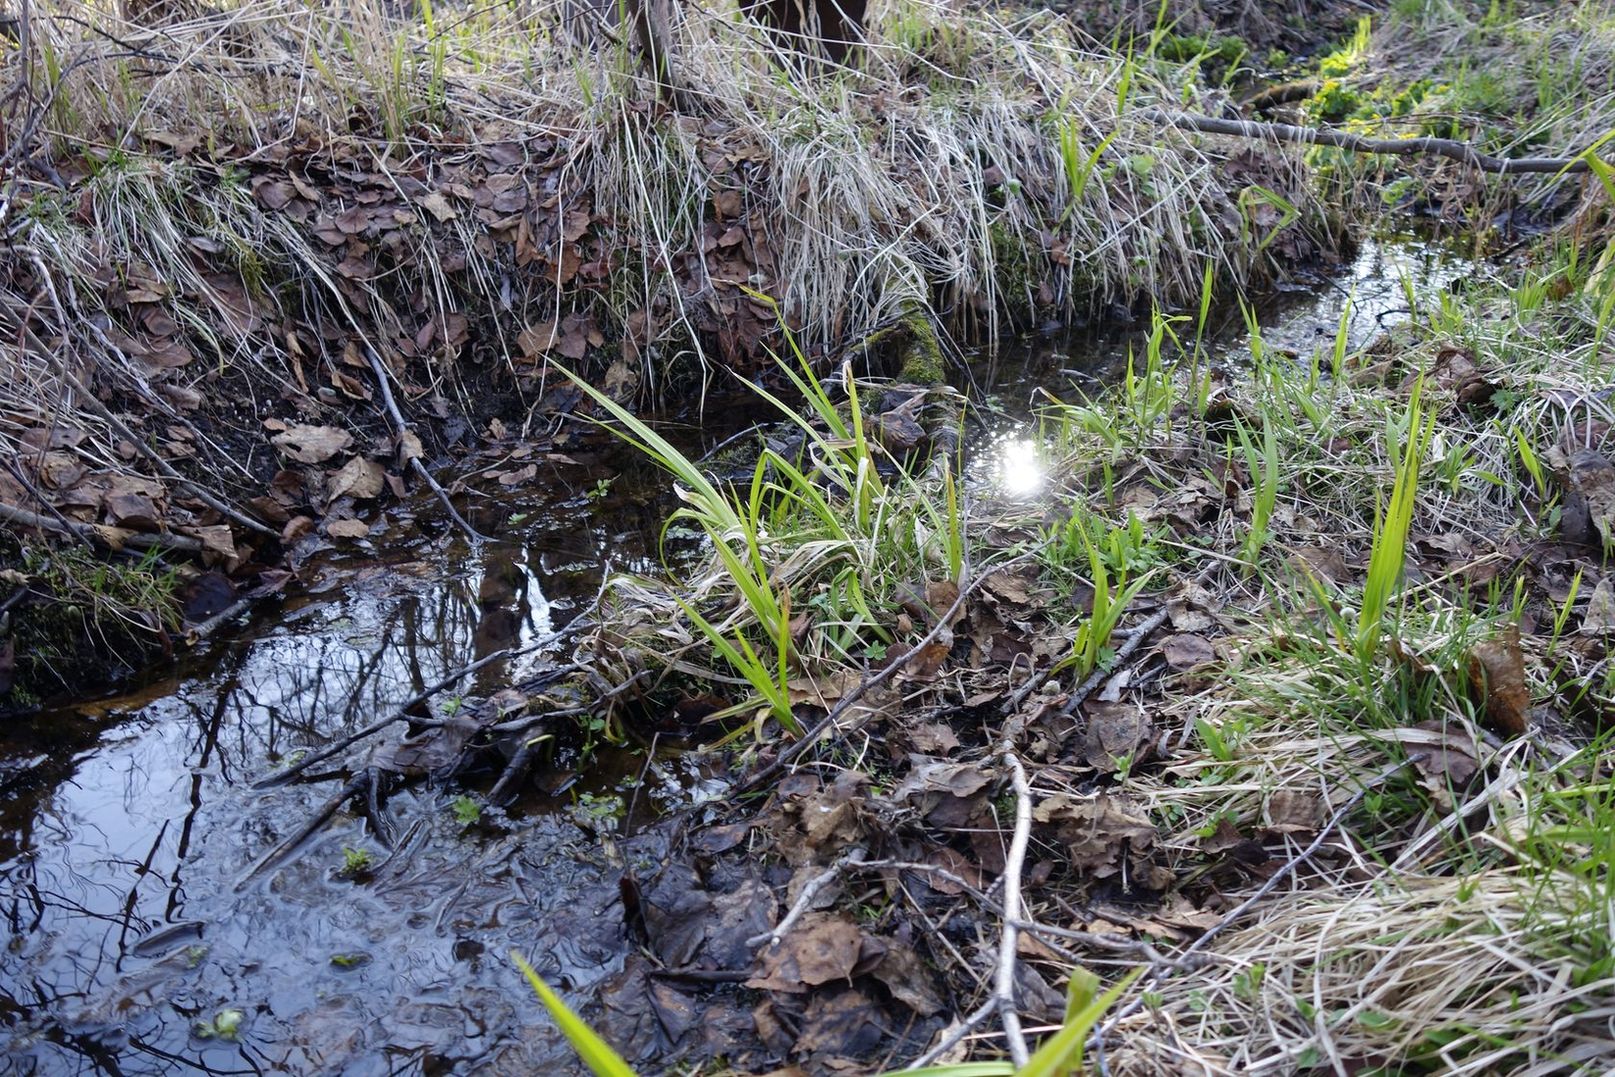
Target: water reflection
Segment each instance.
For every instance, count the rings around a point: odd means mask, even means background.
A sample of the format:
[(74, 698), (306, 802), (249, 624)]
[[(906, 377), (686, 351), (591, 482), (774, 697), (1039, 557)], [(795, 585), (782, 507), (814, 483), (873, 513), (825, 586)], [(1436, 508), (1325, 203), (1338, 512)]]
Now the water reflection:
[[(288, 861), (239, 887), (251, 864), (297, 828), (332, 791), (329, 783), (253, 792), (249, 784), (299, 749), (328, 742), (367, 724), (474, 657), (540, 639), (567, 622), (595, 593), (602, 564), (649, 569), (640, 517), (659, 518), (663, 510), (625, 488), (623, 502), (591, 514), (581, 506), (497, 505), (499, 512), (528, 522), (521, 532), (472, 554), (454, 541), (407, 551), (387, 564), (325, 563), (312, 567), (313, 585), (268, 627), (220, 645), (171, 677), (130, 695), (17, 723), (0, 738), (0, 915), (8, 942), (0, 954), (0, 1071), (26, 1073), (325, 1073), (460, 1072), (478, 1061), (518, 1072), (569, 1072), (573, 1062), (504, 965), (511, 947), (528, 952), (557, 980), (579, 989), (619, 969), (625, 944), (614, 911), (615, 873), (591, 838), (563, 812), (521, 819), (508, 831), (462, 833), (443, 791), (423, 788), (394, 795), (386, 810), (405, 839), (389, 854), (356, 816), (339, 814)], [(490, 665), (466, 691), (491, 693), (545, 658), (532, 654), (518, 667)], [(335, 877), (348, 848), (369, 850), (379, 866), (362, 886)], [(225, 1008), (245, 1015), (237, 1039), (196, 1036)]]
[[(1130, 328), (1075, 329), (1029, 339), (1017, 347), (1002, 349), (974, 372), (979, 398), (993, 419), (988, 433), (974, 443), (968, 473), (972, 481), (1006, 500), (1028, 500), (1043, 491), (1046, 480), (1043, 442), (1029, 417), (1050, 393), (1072, 402), (1122, 377), (1130, 355), (1144, 356), (1148, 325)], [(1268, 355), (1293, 354), (1301, 364), (1332, 349), (1343, 327), (1348, 350), (1359, 350), (1383, 331), (1413, 318), (1409, 294), (1430, 297), (1474, 275), (1477, 264), (1436, 243), (1405, 237), (1364, 243), (1353, 260), (1334, 274), (1321, 275), (1265, 300), (1256, 311), (1263, 346)], [(1214, 361), (1235, 365), (1250, 361), (1251, 335), (1236, 304), (1227, 304), (1208, 331)]]

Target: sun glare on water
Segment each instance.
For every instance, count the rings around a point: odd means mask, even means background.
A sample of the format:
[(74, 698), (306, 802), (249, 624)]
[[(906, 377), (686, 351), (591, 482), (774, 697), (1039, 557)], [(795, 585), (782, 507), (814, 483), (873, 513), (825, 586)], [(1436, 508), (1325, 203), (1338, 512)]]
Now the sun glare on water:
[(1033, 439), (1025, 437), (1012, 437), (1004, 440), (999, 446), (998, 478), (1000, 490), (1007, 496), (1017, 498), (1027, 498), (1041, 491), (1046, 483), (1046, 476), (1038, 447)]

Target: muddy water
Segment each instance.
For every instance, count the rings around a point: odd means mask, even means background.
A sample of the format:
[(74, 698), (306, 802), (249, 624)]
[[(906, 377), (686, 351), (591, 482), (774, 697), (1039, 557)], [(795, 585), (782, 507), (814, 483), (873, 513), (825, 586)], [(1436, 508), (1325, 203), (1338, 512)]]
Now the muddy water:
[[(266, 1073), (570, 1073), (577, 1065), (509, 968), (508, 951), (528, 953), (542, 973), (581, 1000), (622, 969), (628, 951), (616, 881), (620, 863), (661, 859), (655, 828), (622, 827), (625, 801), (638, 819), (703, 792), (693, 761), (632, 748), (606, 753), (588, 775), (576, 774), (576, 737), (547, 764), (521, 808), (466, 826), (454, 814), (451, 792), (422, 785), (394, 795), (385, 806), (400, 840), (387, 851), (357, 816), (341, 813), (280, 865), (252, 877), (252, 864), (305, 821), (335, 787), (328, 781), (255, 792), (250, 785), (305, 745), (324, 743), (375, 720), (440, 676), (500, 647), (542, 638), (574, 617), (595, 593), (602, 566), (649, 567), (665, 502), (659, 482), (625, 459), (606, 459), (544, 502), (505, 497), (482, 504), (482, 522), (505, 536), (475, 554), (451, 538), (389, 542), (383, 550), (314, 562), (308, 591), (135, 693), (53, 711), (0, 728), (0, 1072), (53, 1074)], [(1406, 315), (1400, 273), (1429, 288), (1465, 272), (1427, 247), (1370, 247), (1346, 273), (1264, 309), (1268, 343), (1307, 352), (1331, 342), (1346, 296), (1354, 296), (1351, 335), (1356, 344)], [(982, 391), (1021, 415), (1030, 385), (1064, 391), (1113, 373), (1136, 334), (1039, 337), (978, 370)], [(975, 473), (987, 480), (1029, 452), (1029, 429), (1009, 417), (990, 440)], [(463, 691), (484, 696), (524, 673), (508, 665), (487, 667)], [(355, 883), (341, 874), (351, 849), (372, 856), (370, 878)], [(1221, 337), (1229, 356), (1243, 347), (1237, 329)]]

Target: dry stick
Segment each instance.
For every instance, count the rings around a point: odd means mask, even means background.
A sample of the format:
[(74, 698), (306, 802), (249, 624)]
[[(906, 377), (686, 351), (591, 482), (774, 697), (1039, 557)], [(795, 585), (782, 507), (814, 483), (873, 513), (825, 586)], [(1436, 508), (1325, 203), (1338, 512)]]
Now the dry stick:
[(749, 947), (759, 947), (766, 943), (770, 948), (778, 946), (822, 890), (836, 879), (844, 870), (863, 863), (866, 852), (861, 848), (854, 848), (804, 885), (792, 907), (772, 931), (763, 933), (746, 940)]
[[(404, 437), (409, 431), (390, 389), (388, 375), (376, 351), (367, 342), (365, 349), (371, 368), (377, 379), (385, 406), (394, 424), (395, 434), (401, 448), (404, 444)], [(485, 541), (486, 537), (477, 532), (457, 511), (444, 488), (439, 484), (417, 455), (411, 454), (408, 459), (417, 473), (435, 494), (454, 521), (473, 542)]]
[(1314, 856), (1332, 833), (1372, 790), (1406, 767), (1409, 762), (1403, 761), (1388, 768), (1367, 782), (1339, 809), (1332, 815), (1309, 845), (1297, 855), (1289, 860), (1254, 892), (1223, 916), (1203, 934), (1170, 961), (1152, 970), (1148, 983), (1142, 986), (1132, 1000), (1096, 1029), (1089, 1045), (1102, 1053), (1104, 1038), (1117, 1024), (1136, 1013), (1144, 1006), (1145, 994), (1185, 967), (1193, 956), (1203, 950), (1222, 933), (1276, 888), (1285, 879)]
[(1063, 707), (1061, 713), (1067, 715), (1072, 713), (1103, 683), (1110, 677), (1118, 666), (1135, 652), (1147, 636), (1168, 619), (1168, 612), (1164, 607), (1133, 630), (1128, 640), (1119, 648), (1109, 668), (1097, 670), (1073, 692), (1071, 697)]
[(1015, 826), (1003, 873), (1003, 922), (993, 996), (997, 1006), (1013, 1064), (1017, 1070), (1027, 1065), (1030, 1054), (1020, 1023), (1014, 992), (1019, 930), (1017, 924), (1022, 919), (1021, 876), (1030, 836), (1032, 817), (1031, 790), (1024, 768), (1005, 737), (1003, 756), (1010, 769), (1016, 800)]
[(995, 995), (989, 998), (982, 1006), (966, 1017), (936, 1045), (909, 1065), (905, 1070), (917, 1070), (929, 1066), (966, 1037), (978, 1025), (993, 1013), (999, 1004)]
[[(862, 681), (833, 707), (830, 712), (797, 741), (783, 749), (773, 762), (741, 781), (735, 788), (734, 794), (750, 792), (781, 771), (809, 748), (870, 690), (882, 684), (896, 674), (904, 665), (903, 660), (896, 660)], [(1038, 550), (1032, 550), (1018, 555), (982, 573), (961, 589), (957, 598), (933, 627), (908, 653), (918, 653), (938, 639), (944, 629), (948, 628), (962, 609), (967, 599), (994, 573), (1034, 555)]]
[[(0, 503), (0, 519), (23, 527), (69, 535), (86, 542), (96, 543), (111, 549), (118, 549), (120, 544), (94, 525), (62, 520), (54, 520), (8, 504)], [(167, 534), (130, 533), (121, 540), (121, 546), (145, 549), (153, 548), (178, 552), (195, 553), (203, 550), (202, 542), (191, 537)]]
[[(1083, 702), (1088, 695), (1114, 671), (1117, 665), (1136, 651), (1146, 637), (1167, 620), (1167, 611), (1163, 608), (1140, 624), (1116, 635), (1125, 636), (1126, 640), (1118, 649), (1109, 669), (1098, 671), (1076, 690), (1064, 713), (1068, 713)], [(1057, 665), (1052, 665), (1031, 678), (1010, 696), (1001, 710), (1006, 715), (1018, 710), (1028, 697), (1035, 692), (1055, 674)]]
[(421, 691), (384, 717), (284, 769), (254, 782), (253, 788), (269, 788), (285, 784), (315, 764), (333, 757), (358, 741), (373, 735), (398, 722), (409, 720), (409, 711), (474, 672), (497, 661), (521, 656), (546, 647), (579, 631), (590, 622), (580, 618), (565, 628), (523, 648), (508, 648), (497, 651), (453, 672)]
[(1503, 174), (1538, 173), (1584, 173), (1591, 169), (1586, 156), (1556, 157), (1502, 158), (1482, 153), (1466, 142), (1426, 136), (1408, 139), (1372, 138), (1333, 129), (1308, 127), (1287, 124), (1217, 118), (1203, 115), (1148, 109), (1139, 114), (1142, 119), (1186, 130), (1270, 141), (1329, 146), (1362, 153), (1408, 156), (1438, 156), (1469, 164), (1483, 172)]

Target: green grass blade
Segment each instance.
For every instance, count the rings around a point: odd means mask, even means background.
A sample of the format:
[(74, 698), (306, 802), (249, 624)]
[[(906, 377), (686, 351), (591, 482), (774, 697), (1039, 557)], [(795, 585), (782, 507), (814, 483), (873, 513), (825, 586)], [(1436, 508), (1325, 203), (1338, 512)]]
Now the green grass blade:
[(638, 1077), (630, 1065), (603, 1039), (588, 1026), (542, 979), (519, 953), (512, 952), (511, 957), (570, 1044), (595, 1077)]

